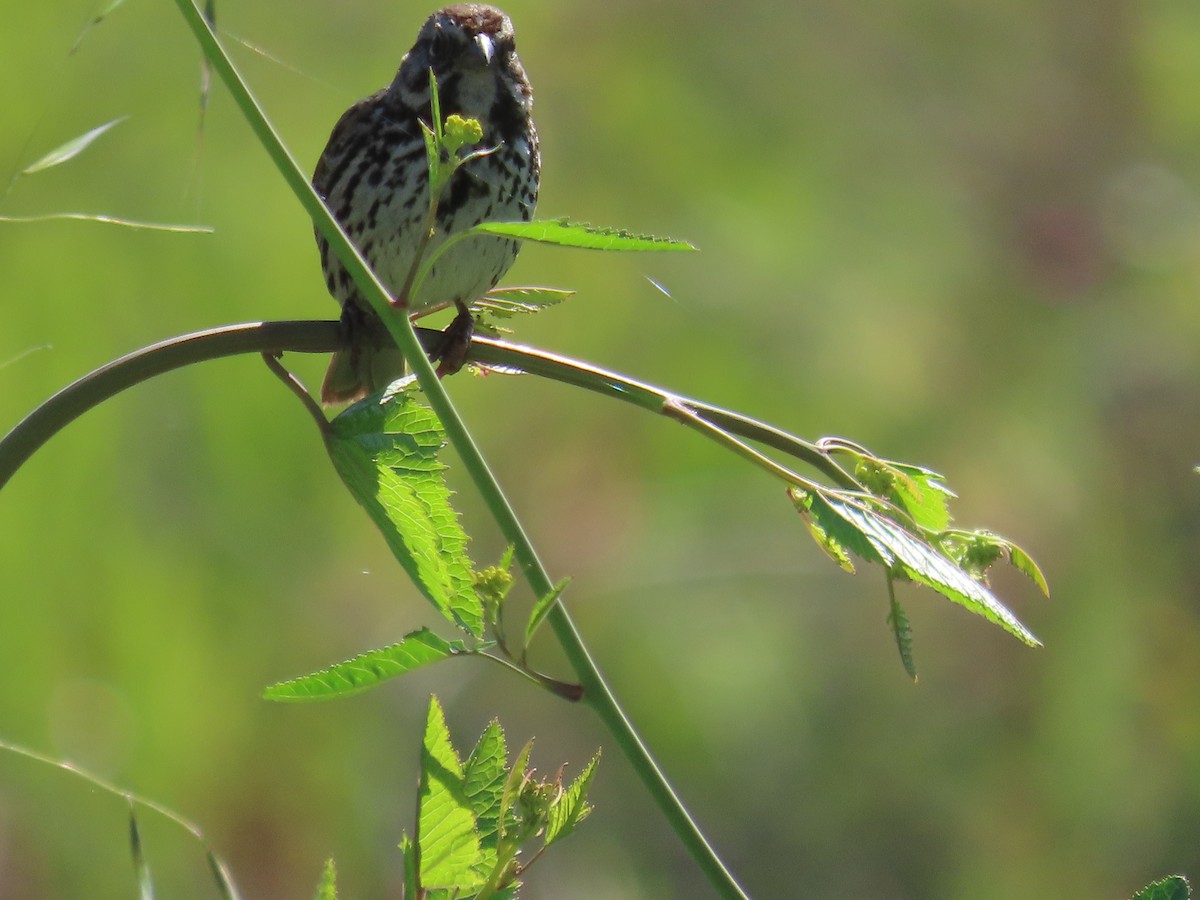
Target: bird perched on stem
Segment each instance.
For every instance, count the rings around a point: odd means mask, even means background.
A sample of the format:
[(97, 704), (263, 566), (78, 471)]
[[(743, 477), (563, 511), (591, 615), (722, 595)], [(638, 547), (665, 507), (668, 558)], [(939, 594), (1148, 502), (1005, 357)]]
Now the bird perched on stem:
[[(398, 313), (421, 314), (454, 305), (459, 314), (447, 332), (446, 345), (469, 340), (472, 321), (466, 306), (497, 284), (515, 259), (520, 245), (514, 240), (478, 234), (460, 241), (439, 257), (412, 296), (403, 296), (422, 247), (425, 258), (449, 237), (485, 221), (528, 221), (534, 213), (540, 178), (538, 139), (532, 116), (532, 90), (516, 51), (512, 22), (502, 11), (484, 4), (468, 3), (449, 6), (429, 16), (389, 86), (350, 107), (336, 124), (312, 176), (314, 188), (394, 298)], [(328, 290), (339, 302), (354, 346), (335, 353), (320, 391), (326, 404), (354, 401), (382, 388), (403, 373), (403, 361), (379, 319), (320, 233), (316, 236)], [(421, 123), (434, 127), (429, 72), (433, 71), (442, 115), (476, 119), (483, 130), (480, 144), (459, 151), (471, 157), (457, 169), (439, 197), (432, 229), (427, 232), (430, 211), (429, 166)]]

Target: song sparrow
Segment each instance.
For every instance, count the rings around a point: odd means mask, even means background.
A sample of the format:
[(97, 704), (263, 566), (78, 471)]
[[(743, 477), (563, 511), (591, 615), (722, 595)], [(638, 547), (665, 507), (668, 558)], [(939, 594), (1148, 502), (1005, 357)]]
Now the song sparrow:
[[(392, 295), (402, 289), (422, 237), (429, 206), (428, 164), (420, 120), (432, 125), (429, 71), (434, 71), (443, 118), (455, 114), (479, 120), (483, 133), (479, 148), (494, 149), (465, 163), (457, 170), (440, 199), (430, 250), (450, 236), (484, 221), (530, 220), (536, 203), (540, 172), (538, 138), (531, 115), (532, 90), (515, 50), (513, 24), (502, 11), (480, 3), (451, 5), (428, 18), (390, 85), (348, 109), (336, 124), (315, 169), (313, 186)], [(353, 401), (385, 386), (404, 371), (402, 360), (380, 322), (320, 233), (316, 236), (328, 290), (340, 303), (355, 346), (335, 354), (322, 386), (321, 399), (328, 404)], [(410, 314), (456, 305), (460, 313), (455, 326), (469, 334), (470, 318), (465, 306), (493, 287), (516, 259), (518, 241), (479, 235), (461, 241), (439, 258), (416, 296), (406, 298)]]

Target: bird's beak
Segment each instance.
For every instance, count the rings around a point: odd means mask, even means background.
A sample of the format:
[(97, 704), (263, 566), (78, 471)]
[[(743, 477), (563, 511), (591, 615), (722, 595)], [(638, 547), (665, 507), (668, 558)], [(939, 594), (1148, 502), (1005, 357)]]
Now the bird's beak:
[(490, 65), (494, 57), (495, 51), (494, 43), (490, 36), (483, 34), (475, 35), (474, 42), (476, 51), (473, 55), (486, 66)]

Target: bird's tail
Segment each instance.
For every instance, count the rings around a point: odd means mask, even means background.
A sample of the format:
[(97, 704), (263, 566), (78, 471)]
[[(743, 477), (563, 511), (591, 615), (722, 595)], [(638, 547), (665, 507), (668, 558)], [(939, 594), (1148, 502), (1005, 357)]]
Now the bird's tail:
[(335, 352), (321, 387), (321, 402), (328, 406), (354, 402), (385, 388), (394, 381), (406, 374), (405, 360), (398, 348), (361, 345)]

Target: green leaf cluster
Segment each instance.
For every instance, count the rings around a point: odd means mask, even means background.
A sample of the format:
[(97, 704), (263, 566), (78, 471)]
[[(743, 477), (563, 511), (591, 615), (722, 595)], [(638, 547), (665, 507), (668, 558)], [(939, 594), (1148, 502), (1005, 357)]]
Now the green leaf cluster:
[[(506, 741), (498, 722), (489, 724), (464, 763), (453, 746), (442, 709), (436, 698), (431, 698), (423, 744), (416, 836), (402, 839), (406, 896), (421, 896), (443, 900), (480, 900), (513, 897), (520, 884), (520, 877), (547, 847), (568, 836), (591, 811), (586, 797), (599, 757), (598, 752), (574, 781), (564, 787), (560, 772), (551, 780), (538, 781), (528, 769), (533, 743), (526, 744), (509, 768)], [(530, 860), (522, 863), (519, 857), (532, 841), (540, 845)]]
[(506, 320), (518, 316), (536, 313), (557, 305), (573, 296), (573, 291), (542, 287), (494, 288), (469, 306), (470, 310), (475, 319), (477, 332), (496, 335), (507, 333), (512, 330), (501, 326), (497, 320)]
[[(310, 700), (352, 694), (436, 661), (498, 649), (510, 666), (548, 687), (553, 681), (525, 668), (525, 651), (541, 623), (556, 611), (566, 580), (552, 586), (543, 572), (518, 655), (509, 651), (503, 625), (503, 607), (513, 585), (511, 548), (498, 565), (476, 573), (466, 552), (467, 537), (451, 504), (438, 455), (447, 437), (436, 415), (403, 389), (354, 405), (323, 428), (332, 462), (350, 491), (380, 529), (407, 574), (443, 617), (467, 637), (450, 642), (423, 628), (393, 644), (266, 690), (275, 700)], [(923, 467), (886, 460), (841, 440), (809, 446), (823, 472), (834, 475), (832, 487), (798, 476), (741, 442), (694, 405), (660, 392), (660, 408), (755, 460), (789, 483), (789, 496), (820, 546), (846, 571), (855, 571), (854, 557), (883, 566), (888, 584), (890, 622), (906, 670), (915, 678), (910, 625), (892, 587), (898, 579), (926, 584), (1034, 646), (1037, 640), (987, 588), (986, 572), (998, 560), (1007, 560), (1045, 590), (1045, 580), (1028, 554), (1011, 542), (986, 532), (950, 529), (949, 491), (940, 475)], [(493, 722), (464, 763), (453, 746), (440, 706), (432, 701), (423, 746), (417, 831), (403, 842), (406, 886), (413, 896), (454, 898), (512, 896), (527, 865), (518, 860), (527, 842), (540, 838), (541, 850), (571, 833), (590, 811), (586, 795), (597, 759), (568, 787), (560, 778), (537, 782), (527, 770), (532, 747), (527, 743), (509, 768), (503, 731)], [(687, 242), (568, 221), (488, 222), (443, 241), (427, 254), (440, 195), (460, 166), (487, 153), (478, 122), (456, 116), (442, 117), (431, 72), (433, 120), (424, 130), (430, 177), (429, 223), (396, 306), (404, 307), (438, 256), (460, 239), (491, 237), (607, 251), (694, 250)], [(570, 292), (538, 288), (492, 292), (473, 307), (484, 318), (499, 319), (536, 312), (563, 301)], [(30, 174), (70, 161), (120, 120), (114, 120), (53, 151), (23, 170)], [(452, 426), (455, 412), (428, 367), (417, 370), (436, 408)], [(150, 882), (135, 818), (130, 821), (135, 868), (146, 895)], [(599, 378), (607, 391), (621, 391), (621, 379), (579, 367), (578, 384)], [(403, 339), (416, 343), (406, 317), (400, 316), (407, 331), (392, 331), (410, 361), (426, 362)], [(525, 572), (538, 571), (535, 554), (508, 529)], [(387, 297), (364, 267), (354, 277), (376, 287), (371, 300), (383, 315)], [(335, 870), (328, 863), (316, 896), (336, 897)], [(799, 448), (804, 442), (775, 431), (768, 442), (777, 448)], [(313, 220), (329, 232), (328, 211), (317, 202)], [(334, 223), (331, 229), (344, 239), (338, 253), (358, 259)], [(653, 766), (643, 752), (629, 755), (645, 769)], [(656, 390), (640, 384), (633, 393), (645, 398)], [(613, 702), (608, 708), (610, 722), (622, 716)], [(839, 454), (853, 463), (846, 469), (832, 460)], [(1177, 895), (1142, 892), (1150, 900)], [(465, 457), (469, 438), (455, 443)], [(494, 508), (505, 503), (496, 486)], [(688, 819), (676, 801), (677, 819)], [(591, 683), (605, 687), (594, 670)], [(489, 628), (496, 640), (483, 640)]]
[(916, 529), (907, 528), (873, 497), (864, 498), (833, 490), (792, 488), (789, 494), (820, 545), (844, 568), (852, 572), (851, 553), (866, 561), (882, 564), (891, 576), (924, 584), (998, 625), (1032, 647), (1040, 643), (990, 591), (982, 581), (975, 578), (946, 554), (923, 539)]
[[(536, 601), (528, 616), (519, 647), (509, 648), (504, 625), (505, 602), (513, 586), (513, 547), (508, 548), (498, 563), (476, 572), (467, 551), (468, 539), (454, 510), (438, 453), (446, 443), (443, 429), (432, 411), (419, 401), (416, 391), (400, 389), (367, 399), (349, 407), (329, 424), (324, 437), (330, 458), (349, 491), (374, 521), (406, 573), (430, 603), (465, 636), (465, 640), (446, 640), (424, 627), (395, 642), (308, 674), (271, 685), (264, 690), (265, 699), (287, 702), (321, 701), (357, 694), (416, 669), (453, 657), (480, 656), (510, 667), (541, 686), (565, 696), (575, 696), (579, 689), (533, 671), (525, 663), (526, 651), (537, 630), (560, 597), (569, 580), (564, 579)], [(495, 638), (484, 640), (485, 631)]]
[(922, 584), (999, 626), (1031, 647), (1041, 643), (989, 589), (986, 573), (995, 562), (1005, 560), (1027, 576), (1048, 596), (1048, 583), (1030, 556), (1013, 542), (984, 530), (968, 531), (951, 528), (950, 500), (955, 497), (941, 474), (925, 467), (879, 458), (860, 446), (837, 439), (824, 439), (817, 447), (832, 459), (839, 455), (850, 459), (852, 475), (845, 476), (846, 487), (831, 488), (797, 477), (787, 491), (818, 545), (845, 571), (855, 572), (852, 556), (884, 567), (888, 581), (889, 609), (888, 621), (907, 673), (916, 680), (910, 623), (895, 595), (894, 582), (900, 580)]

